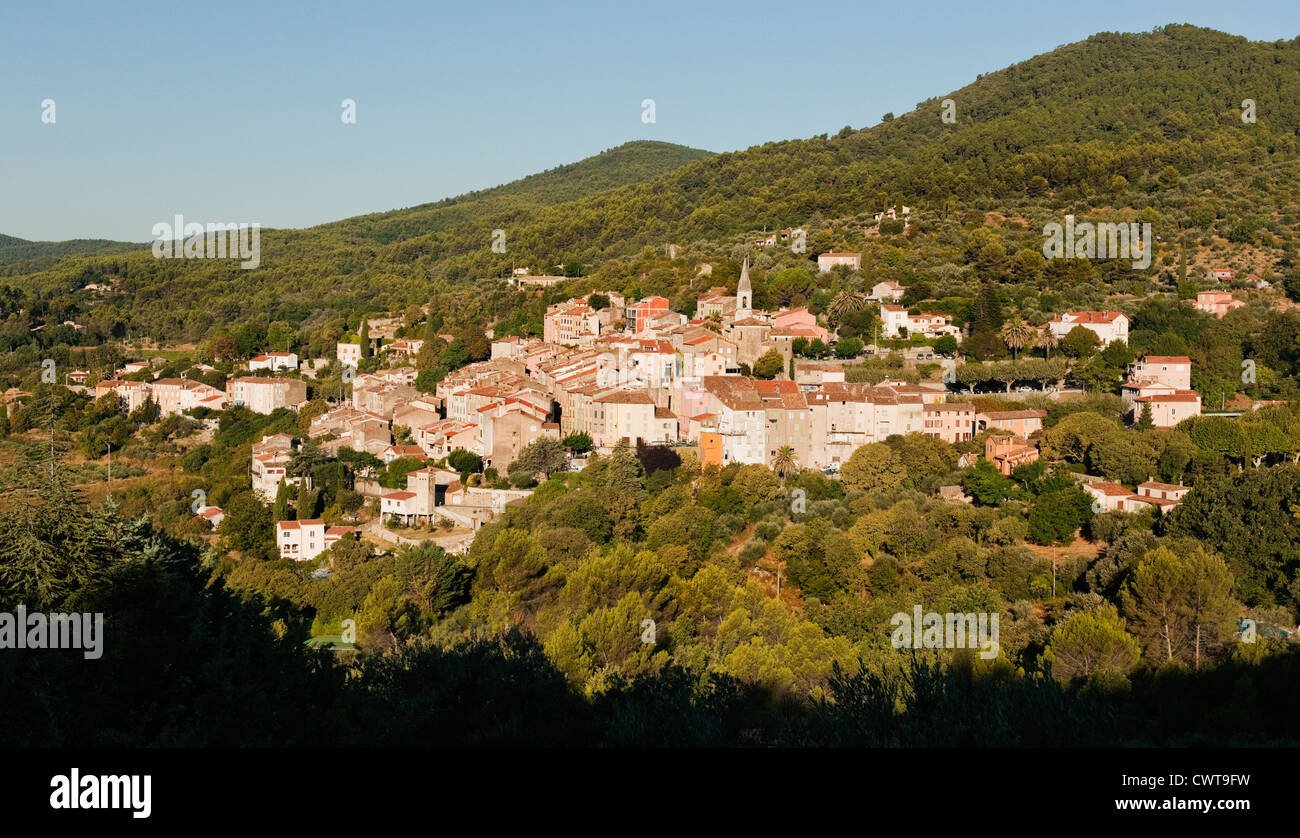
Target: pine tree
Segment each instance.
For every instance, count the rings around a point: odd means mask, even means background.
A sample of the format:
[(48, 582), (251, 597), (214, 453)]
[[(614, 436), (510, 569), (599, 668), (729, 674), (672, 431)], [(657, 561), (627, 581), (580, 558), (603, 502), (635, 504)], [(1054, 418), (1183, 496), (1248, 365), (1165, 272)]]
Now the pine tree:
[(292, 493), (290, 486), (287, 482), (282, 481), (278, 486), (275, 500), (272, 509), (272, 518), (274, 523), (291, 519), (289, 503)]
[(629, 444), (624, 438), (616, 445), (610, 457), (605, 474), (605, 503), (614, 524), (614, 533), (617, 538), (632, 539), (640, 527), (640, 506), (646, 496), (641, 466)]
[(1004, 316), (995, 286), (989, 282), (985, 282), (977, 294), (974, 304), (970, 335), (963, 346), (968, 354), (978, 359), (985, 359), (1000, 353), (1002, 344), (999, 333), (1004, 321)]
[(24, 448), (20, 464), (0, 480), (0, 505), (8, 510), (0, 519), (0, 605), (25, 604), (29, 610), (69, 610), (80, 595), (92, 591), (104, 579), (113, 560), (115, 537), (101, 524), (102, 510), (91, 510), (82, 494), (75, 489), (69, 472), (59, 466), (58, 444), (52, 450), (43, 442)]

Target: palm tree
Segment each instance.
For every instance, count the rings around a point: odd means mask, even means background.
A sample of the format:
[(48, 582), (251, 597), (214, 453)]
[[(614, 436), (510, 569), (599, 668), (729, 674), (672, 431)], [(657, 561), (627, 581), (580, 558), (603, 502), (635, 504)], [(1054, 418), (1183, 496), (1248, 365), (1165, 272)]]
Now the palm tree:
[(1056, 348), (1059, 344), (1059, 340), (1055, 334), (1049, 328), (1040, 333), (1037, 343), (1044, 348), (1044, 353), (1045, 361), (1049, 359), (1050, 350)]
[(772, 468), (783, 478), (790, 473), (798, 469), (798, 465), (797, 454), (791, 446), (786, 445), (779, 448), (773, 458)]
[(1036, 331), (1030, 326), (1022, 322), (1018, 316), (1004, 324), (1000, 332), (1001, 338), (1011, 351), (1014, 361), (1017, 352), (1032, 344)]
[(866, 308), (867, 302), (866, 295), (861, 292), (850, 289), (846, 289), (839, 292), (832, 300), (827, 308), (828, 319), (838, 322), (848, 315)]

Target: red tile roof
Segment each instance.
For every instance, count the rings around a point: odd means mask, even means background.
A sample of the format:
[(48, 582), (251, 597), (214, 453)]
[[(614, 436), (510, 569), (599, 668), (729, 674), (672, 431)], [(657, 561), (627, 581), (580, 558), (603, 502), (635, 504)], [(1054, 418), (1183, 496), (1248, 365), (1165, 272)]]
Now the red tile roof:
[(648, 394), (642, 391), (618, 391), (598, 398), (594, 401), (601, 403), (632, 404), (655, 404)]
[(1200, 395), (1195, 391), (1189, 391), (1179, 390), (1172, 394), (1160, 394), (1138, 397), (1134, 401), (1155, 403), (1162, 402), (1187, 403), (1199, 403), (1201, 399)]

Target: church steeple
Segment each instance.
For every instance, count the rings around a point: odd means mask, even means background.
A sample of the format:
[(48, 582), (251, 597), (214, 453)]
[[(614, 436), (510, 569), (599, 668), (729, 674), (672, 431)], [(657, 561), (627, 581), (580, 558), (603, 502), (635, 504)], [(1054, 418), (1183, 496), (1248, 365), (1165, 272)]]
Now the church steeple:
[(747, 317), (752, 311), (752, 289), (748, 269), (748, 259), (746, 255), (743, 262), (737, 290), (737, 318)]

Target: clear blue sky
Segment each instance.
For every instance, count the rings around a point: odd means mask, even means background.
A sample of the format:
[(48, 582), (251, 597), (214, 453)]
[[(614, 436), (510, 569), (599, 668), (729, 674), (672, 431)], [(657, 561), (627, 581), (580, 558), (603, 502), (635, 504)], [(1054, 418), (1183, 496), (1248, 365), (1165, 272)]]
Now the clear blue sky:
[[(1294, 0), (1113, 3), (847, 2), (591, 2), (475, 3), (369, 2), (81, 3), (41, 0), (6, 4), (0, 35), (0, 232), (29, 239), (106, 238), (148, 242), (153, 224), (181, 212), (190, 221), (257, 222), (269, 227), (297, 227), (432, 201), (568, 163), (636, 138), (657, 139), (718, 151), (876, 124), (884, 112), (907, 113), (921, 100), (967, 85), (974, 77), (1101, 31), (1145, 31), (1166, 23), (1193, 23), (1268, 42), (1300, 36), (1300, 4)], [(357, 101), (357, 125), (341, 124), (340, 101)], [(41, 101), (56, 101), (57, 123), (41, 124)], [(657, 123), (641, 123), (641, 101), (655, 99)]]

